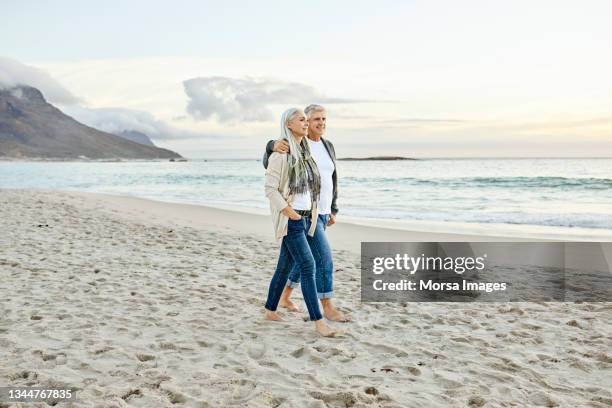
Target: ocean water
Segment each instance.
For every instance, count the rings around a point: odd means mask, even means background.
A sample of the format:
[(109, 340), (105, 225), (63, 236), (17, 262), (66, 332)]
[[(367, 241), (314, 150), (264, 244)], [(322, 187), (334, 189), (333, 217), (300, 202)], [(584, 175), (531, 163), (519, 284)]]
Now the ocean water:
[[(342, 215), (371, 219), (418, 221), (449, 221), (462, 223), (531, 225), (612, 230), (612, 159), (433, 159), (412, 161), (338, 161), (339, 185), (339, 207)], [(183, 202), (233, 208), (268, 209), (268, 203), (263, 190), (264, 169), (258, 160), (195, 160), (187, 162), (0, 162), (0, 188), (46, 188), (124, 194), (172, 202)]]

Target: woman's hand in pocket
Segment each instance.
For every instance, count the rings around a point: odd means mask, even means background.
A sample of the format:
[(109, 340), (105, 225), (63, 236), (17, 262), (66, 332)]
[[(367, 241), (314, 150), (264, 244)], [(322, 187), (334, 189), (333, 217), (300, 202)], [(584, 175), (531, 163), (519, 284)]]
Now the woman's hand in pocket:
[(287, 216), (290, 219), (296, 221), (301, 219), (303, 217), (296, 212), (295, 211), (291, 206), (287, 206), (282, 210), (283, 214)]

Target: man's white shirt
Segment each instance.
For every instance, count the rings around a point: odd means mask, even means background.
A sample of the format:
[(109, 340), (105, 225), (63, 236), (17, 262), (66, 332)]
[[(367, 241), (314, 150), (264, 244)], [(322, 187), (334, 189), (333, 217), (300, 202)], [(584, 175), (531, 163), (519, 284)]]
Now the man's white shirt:
[[(334, 164), (322, 141), (314, 141), (307, 139), (311, 153), (317, 165), (321, 178), (321, 188), (318, 206), (318, 214), (323, 215), (331, 213), (331, 206), (333, 198), (333, 180), (332, 176), (335, 169)], [(311, 210), (311, 201), (310, 192), (296, 196), (293, 203), (293, 208), (297, 210)]]

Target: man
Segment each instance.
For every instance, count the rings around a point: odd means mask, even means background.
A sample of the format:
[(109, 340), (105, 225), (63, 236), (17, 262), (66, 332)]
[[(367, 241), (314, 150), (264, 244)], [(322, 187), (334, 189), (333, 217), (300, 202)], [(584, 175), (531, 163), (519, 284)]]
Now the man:
[[(335, 224), (338, 211), (337, 204), (337, 180), (335, 151), (331, 142), (322, 137), (326, 129), (326, 109), (322, 106), (313, 104), (306, 107), (305, 112), (308, 122), (308, 141), (311, 152), (321, 175), (321, 189), (318, 207), (319, 218), (318, 222), (322, 222), (323, 228)], [(316, 274), (317, 292), (323, 308), (323, 314), (329, 320), (348, 323), (349, 319), (332, 304), (333, 290), (333, 263), (329, 244), (325, 236), (323, 244), (314, 254), (317, 268)], [(294, 266), (291, 272), (286, 286), (281, 297), (279, 305), (293, 311), (300, 311), (290, 298), (294, 288), (298, 286), (300, 281), (299, 268)], [(263, 165), (267, 168), (268, 157), (272, 152), (287, 153), (289, 149), (289, 143), (282, 139), (276, 141), (272, 140), (267, 143), (263, 161)]]

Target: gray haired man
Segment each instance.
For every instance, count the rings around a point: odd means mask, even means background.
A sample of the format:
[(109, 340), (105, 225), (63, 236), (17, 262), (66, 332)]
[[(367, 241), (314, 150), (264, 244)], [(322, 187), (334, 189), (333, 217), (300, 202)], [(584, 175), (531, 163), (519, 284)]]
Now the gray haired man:
[[(333, 290), (333, 263), (331, 250), (324, 230), (335, 223), (338, 211), (337, 202), (337, 179), (335, 150), (332, 143), (322, 137), (326, 129), (326, 111), (324, 107), (314, 104), (306, 107), (305, 112), (309, 124), (308, 133), (308, 144), (321, 176), (321, 188), (318, 211), (317, 229), (321, 235), (315, 239), (307, 238), (311, 247), (316, 263), (316, 280), (318, 296), (322, 304), (324, 316), (329, 320), (348, 323), (349, 319), (332, 304)], [(300, 311), (290, 298), (294, 288), (298, 286), (300, 281), (299, 268), (294, 266), (291, 271), (288, 281), (280, 300), (280, 306), (293, 311)], [(276, 141), (270, 140), (267, 144), (262, 164), (267, 168), (268, 157), (274, 152), (285, 153), (289, 152), (289, 146), (286, 140), (281, 139)]]

